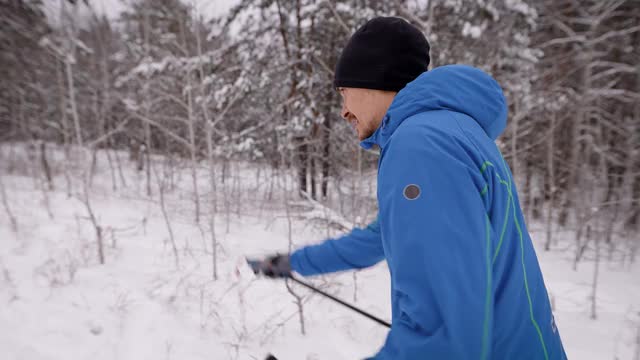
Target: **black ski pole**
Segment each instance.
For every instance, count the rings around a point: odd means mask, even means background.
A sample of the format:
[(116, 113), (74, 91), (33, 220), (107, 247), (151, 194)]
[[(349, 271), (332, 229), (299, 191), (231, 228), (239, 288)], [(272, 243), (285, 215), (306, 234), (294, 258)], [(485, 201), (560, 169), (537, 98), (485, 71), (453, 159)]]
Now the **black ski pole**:
[(379, 318), (360, 309), (317, 288), (290, 275), (288, 278), (296, 283), (301, 285), (330, 299), (342, 305), (347, 307), (352, 310), (390, 329), (391, 324)]
[[(302, 281), (296, 278), (290, 275), (285, 278), (290, 280), (324, 296), (366, 317), (390, 329), (391, 324), (354, 306), (323, 291), (317, 288), (312, 285)], [(247, 263), (252, 269), (255, 274), (261, 273), (260, 264), (260, 260), (246, 259)]]

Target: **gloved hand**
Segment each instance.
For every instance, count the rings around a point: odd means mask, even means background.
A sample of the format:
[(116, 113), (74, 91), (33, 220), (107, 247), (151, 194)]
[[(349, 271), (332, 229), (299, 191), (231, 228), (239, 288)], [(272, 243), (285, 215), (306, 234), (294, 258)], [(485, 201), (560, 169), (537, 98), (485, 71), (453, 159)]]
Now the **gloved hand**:
[(280, 278), (287, 277), (291, 276), (291, 269), (288, 255), (280, 254), (275, 254), (277, 255), (270, 256), (260, 262), (257, 267), (254, 267), (254, 272), (258, 273), (259, 272), (268, 277), (275, 278)]

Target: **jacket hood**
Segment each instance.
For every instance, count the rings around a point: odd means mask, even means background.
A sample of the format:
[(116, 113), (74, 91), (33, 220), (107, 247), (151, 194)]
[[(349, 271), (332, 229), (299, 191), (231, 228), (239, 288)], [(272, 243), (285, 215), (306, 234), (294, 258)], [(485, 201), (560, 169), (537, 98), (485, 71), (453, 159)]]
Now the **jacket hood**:
[(462, 65), (446, 65), (423, 73), (399, 92), (394, 99), (376, 132), (360, 143), (362, 147), (368, 149), (377, 144), (382, 148), (399, 125), (406, 119), (419, 113), (438, 110), (448, 110), (465, 114), (474, 119), (491, 139), (495, 140), (506, 127), (507, 109), (506, 101), (500, 86), (492, 77), (481, 70), (470, 66)]

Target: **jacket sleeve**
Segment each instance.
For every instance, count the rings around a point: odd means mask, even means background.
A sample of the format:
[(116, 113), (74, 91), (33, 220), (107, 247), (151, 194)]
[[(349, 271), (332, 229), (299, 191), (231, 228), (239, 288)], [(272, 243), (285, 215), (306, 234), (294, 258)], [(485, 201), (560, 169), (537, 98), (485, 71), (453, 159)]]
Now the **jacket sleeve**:
[(384, 254), (380, 234), (380, 228), (377, 220), (370, 224), (365, 228), (355, 228), (349, 233), (339, 238), (326, 240), (319, 244), (307, 246), (297, 250), (291, 254), (290, 263), (293, 270), (304, 276), (321, 274), (345, 270), (365, 268), (374, 265), (384, 259)]
[(381, 161), (378, 189), (382, 238), (389, 239), (387, 258), (391, 273), (394, 304), (392, 326), (385, 343), (376, 359), (486, 359), (490, 351), (493, 300), (492, 293), (492, 272), (490, 268), (491, 231), (490, 224), (478, 186), (474, 182), (474, 172), (479, 173), (471, 161), (460, 160), (465, 156), (453, 139), (430, 139), (424, 133), (399, 129), (389, 143)]

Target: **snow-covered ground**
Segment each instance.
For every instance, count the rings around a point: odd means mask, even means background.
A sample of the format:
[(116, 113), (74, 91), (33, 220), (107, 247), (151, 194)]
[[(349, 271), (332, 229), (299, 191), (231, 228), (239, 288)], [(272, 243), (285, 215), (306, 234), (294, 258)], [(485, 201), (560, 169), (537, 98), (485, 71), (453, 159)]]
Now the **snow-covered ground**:
[[(122, 154), (127, 185), (114, 191), (105, 158), (101, 157), (89, 199), (105, 240), (105, 265), (99, 265), (95, 231), (79, 194), (82, 186), (76, 181), (73, 196), (68, 198), (60, 161), (54, 163), (56, 189), (44, 193), (40, 184), (25, 173), (7, 174), (5, 164), (0, 164), (0, 175), (10, 207), (19, 225), (14, 233), (3, 205), (0, 210), (0, 358), (9, 360), (92, 359), (262, 359), (270, 351), (280, 359), (360, 359), (375, 353), (384, 340), (386, 329), (294, 284), (292, 289), (303, 297), (306, 335), (301, 335), (297, 307), (283, 282), (255, 278), (243, 264), (243, 257), (287, 250), (289, 234), (296, 245), (322, 240), (328, 233), (320, 222), (308, 220), (310, 208), (296, 206), (285, 212), (280, 189), (270, 201), (266, 196), (272, 175), (265, 170), (258, 178), (256, 170), (241, 163), (241, 182), (231, 197), (232, 182), (217, 190), (218, 210), (215, 220), (219, 260), (219, 279), (212, 280), (212, 254), (206, 169), (200, 178), (203, 215), (199, 226), (194, 221), (193, 202), (190, 198), (188, 169), (183, 169), (176, 189), (166, 193), (167, 209), (180, 258), (177, 266), (155, 186), (152, 198), (144, 196), (144, 174), (135, 172)], [(601, 360), (606, 359), (637, 360), (640, 302), (640, 265), (622, 266), (619, 260), (602, 263), (597, 294), (597, 320), (590, 319), (593, 263), (584, 260), (574, 272), (571, 253), (559, 250), (541, 251), (542, 234), (535, 235), (545, 279), (556, 308), (556, 318), (570, 359)], [(388, 277), (384, 263), (369, 270), (315, 278), (313, 283), (383, 318), (390, 318)], [(572, 235), (564, 232), (556, 250), (570, 245)], [(1, 162), (9, 162), (6, 150)], [(226, 203), (221, 194), (228, 192)]]

